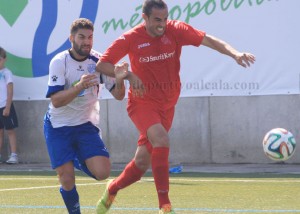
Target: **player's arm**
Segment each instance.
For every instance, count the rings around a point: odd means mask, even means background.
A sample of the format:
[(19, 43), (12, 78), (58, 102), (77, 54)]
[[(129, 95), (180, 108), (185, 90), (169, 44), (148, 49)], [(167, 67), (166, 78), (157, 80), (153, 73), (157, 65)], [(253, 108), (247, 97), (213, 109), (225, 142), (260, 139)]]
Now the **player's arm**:
[(98, 84), (97, 79), (98, 78), (97, 75), (93, 74), (89, 74), (87, 75), (82, 75), (82, 76), (79, 82), (77, 83), (72, 87), (68, 89), (59, 91), (53, 94), (52, 94), (50, 98), (52, 103), (55, 108), (61, 107), (66, 105), (73, 101), (78, 95), (81, 91), (90, 87), (92, 87)]
[(13, 83), (11, 82), (7, 84), (7, 97), (5, 109), (3, 111), (3, 116), (9, 116), (10, 112), (11, 104), (12, 104), (13, 94)]
[[(99, 60), (96, 65), (96, 71), (110, 77), (115, 77), (115, 65), (116, 63), (130, 52), (130, 42), (132, 38), (128, 35), (123, 34), (116, 40), (113, 43), (104, 53)], [(125, 79), (129, 81), (131, 87), (131, 91), (134, 97), (135, 96), (140, 96), (142, 97), (144, 95), (145, 91), (143, 83), (139, 77), (133, 72), (127, 72), (126, 75)]]
[(229, 56), (236, 60), (236, 62), (240, 65), (244, 67), (249, 67), (251, 62), (252, 65), (255, 61), (255, 57), (254, 55), (250, 53), (240, 52), (227, 43), (213, 36), (209, 35), (206, 34), (204, 38), (203, 37), (202, 45), (206, 46), (215, 50), (216, 50), (221, 53)]
[(115, 78), (115, 85), (111, 92), (111, 93), (117, 100), (121, 100), (124, 98), (125, 94), (125, 85), (124, 81), (127, 76), (129, 71), (128, 70), (128, 63), (123, 62), (121, 65), (116, 65), (114, 70)]
[[(107, 62), (103, 62), (99, 60), (97, 63), (96, 67), (96, 71), (103, 74), (107, 76), (113, 77), (117, 77), (115, 75), (116, 66), (112, 64)], [(136, 75), (131, 72), (126, 72), (125, 75), (124, 79), (129, 80), (131, 82), (137, 81), (139, 79)], [(126, 64), (128, 65), (127, 62)]]
[[(138, 76), (131, 72), (126, 72), (122, 75), (124, 75), (124, 80), (128, 80), (132, 88), (133, 95), (136, 96), (143, 97), (145, 91), (143, 83)], [(116, 66), (112, 64), (107, 62), (103, 62), (99, 60), (97, 63), (96, 67), (96, 71), (111, 77), (116, 77), (116, 72), (115, 74)], [(128, 65), (127, 62), (126, 64)]]
[(114, 77), (115, 77), (115, 71), (114, 73), (115, 67), (113, 64), (106, 62), (102, 62), (99, 60), (96, 65), (96, 71), (103, 74), (107, 76)]

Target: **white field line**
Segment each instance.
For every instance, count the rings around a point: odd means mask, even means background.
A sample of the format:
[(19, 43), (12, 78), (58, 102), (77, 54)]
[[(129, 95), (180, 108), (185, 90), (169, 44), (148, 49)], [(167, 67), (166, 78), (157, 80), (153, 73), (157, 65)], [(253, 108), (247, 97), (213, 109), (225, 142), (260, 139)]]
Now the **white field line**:
[[(62, 185), (55, 185), (53, 186), (42, 186), (32, 187), (16, 188), (0, 189), (0, 192), (11, 191), (27, 190), (40, 189), (58, 188)], [(98, 182), (96, 183), (92, 183), (80, 184), (76, 184), (76, 186), (83, 186), (98, 185), (104, 185), (107, 183), (102, 183)]]
[[(51, 178), (35, 177), (16, 177), (18, 178), (14, 177), (8, 177), (6, 178), (0, 178), (0, 181), (18, 180), (51, 180), (58, 181), (58, 178), (56, 177)], [(86, 181), (84, 180), (88, 181), (92, 179), (88, 177), (86, 178), (76, 178), (76, 181)]]
[[(176, 178), (170, 178), (170, 181), (178, 181), (197, 182), (251, 182), (255, 183), (264, 182), (285, 183), (294, 182), (300, 182), (300, 180), (299, 179), (279, 178), (275, 180), (276, 179), (267, 179), (269, 178), (261, 179), (235, 179), (194, 179)], [(36, 181), (43, 180), (49, 180), (58, 181), (58, 178), (54, 177), (55, 178), (32, 177), (21, 177), (15, 178), (17, 177), (9, 177), (5, 178), (0, 178), (0, 181), (20, 180), (38, 180)], [(154, 179), (152, 178), (143, 178), (139, 181), (142, 182), (154, 182)], [(76, 181), (89, 181), (92, 179), (88, 177), (86, 178), (76, 178)]]
[[(300, 180), (293, 179), (285, 180), (264, 179), (256, 179), (252, 180), (246, 179), (232, 179), (234, 180), (228, 179), (182, 179), (172, 178), (171, 177), (170, 182), (182, 181), (187, 182), (226, 182), (231, 183), (235, 182), (244, 183), (271, 183), (269, 182), (276, 183), (300, 183)], [(52, 186), (38, 186), (34, 187), (14, 188), (0, 189), (0, 192), (11, 191), (27, 190), (40, 189), (59, 188), (61, 185), (54, 185)], [(0, 181), (17, 180), (55, 180), (50, 178), (49, 179), (41, 178), (31, 178), (25, 177), (27, 178), (1, 178)], [(100, 185), (104, 185), (107, 183), (105, 182), (99, 182), (95, 183), (90, 183), (78, 184), (77, 182), (76, 186), (83, 186)], [(142, 180), (138, 182), (154, 182), (154, 180), (152, 179), (142, 179)], [(89, 180), (91, 179), (76, 179), (76, 181), (80, 181)]]

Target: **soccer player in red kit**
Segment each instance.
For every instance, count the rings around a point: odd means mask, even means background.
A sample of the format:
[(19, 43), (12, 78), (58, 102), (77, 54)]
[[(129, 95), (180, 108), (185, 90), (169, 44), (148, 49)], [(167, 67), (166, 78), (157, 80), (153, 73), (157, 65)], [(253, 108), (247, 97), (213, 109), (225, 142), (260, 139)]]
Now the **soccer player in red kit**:
[(168, 8), (166, 4), (163, 0), (145, 0), (143, 4), (143, 23), (126, 32), (111, 45), (102, 56), (97, 64), (96, 70), (107, 75), (114, 76), (114, 65), (121, 59), (128, 54), (132, 71), (128, 73), (127, 78), (131, 85), (128, 96), (128, 104), (127, 108), (128, 114), (140, 133), (137, 150), (133, 160), (127, 165), (122, 173), (115, 179), (108, 182), (106, 190), (104, 194), (97, 204), (97, 213), (102, 214), (108, 211), (118, 191), (132, 184), (140, 179), (149, 167), (151, 165), (159, 202), (159, 213), (176, 213), (171, 205), (169, 198), (169, 169), (168, 160), (170, 143), (168, 133), (171, 127), (175, 108), (180, 92), (180, 57), (182, 47), (188, 45), (198, 46), (203, 45), (218, 51), (233, 58), (241, 66), (246, 67), (255, 61), (254, 55), (247, 53), (241, 53), (225, 42), (207, 34), (183, 22), (174, 20), (168, 20)]

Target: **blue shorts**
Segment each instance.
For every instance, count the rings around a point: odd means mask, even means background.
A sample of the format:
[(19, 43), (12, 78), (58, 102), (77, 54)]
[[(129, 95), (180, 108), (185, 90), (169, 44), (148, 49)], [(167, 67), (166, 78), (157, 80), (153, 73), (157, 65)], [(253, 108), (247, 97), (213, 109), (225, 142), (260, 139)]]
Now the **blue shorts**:
[(86, 159), (96, 156), (102, 156), (109, 157), (108, 151), (99, 135), (99, 129), (90, 122), (81, 125), (73, 126), (66, 126), (57, 128), (53, 128), (51, 123), (49, 119), (45, 116), (44, 123), (44, 134), (52, 167), (54, 169), (64, 164), (77, 158), (80, 162), (84, 163)]
[(18, 122), (17, 115), (13, 104), (12, 102), (10, 110), (10, 114), (7, 116), (3, 116), (3, 113), (4, 107), (2, 108), (0, 108), (0, 129), (4, 129), (5, 128), (6, 130), (10, 130), (18, 127)]

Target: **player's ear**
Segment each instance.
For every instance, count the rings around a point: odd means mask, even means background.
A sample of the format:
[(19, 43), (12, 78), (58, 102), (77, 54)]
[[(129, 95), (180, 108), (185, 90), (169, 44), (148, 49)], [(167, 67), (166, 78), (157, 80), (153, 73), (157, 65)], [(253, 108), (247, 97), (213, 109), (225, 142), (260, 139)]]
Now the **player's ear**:
[(149, 17), (144, 13), (142, 13), (142, 17), (146, 22), (146, 19)]
[(74, 35), (70, 34), (69, 39), (70, 42), (72, 43), (74, 40)]

